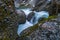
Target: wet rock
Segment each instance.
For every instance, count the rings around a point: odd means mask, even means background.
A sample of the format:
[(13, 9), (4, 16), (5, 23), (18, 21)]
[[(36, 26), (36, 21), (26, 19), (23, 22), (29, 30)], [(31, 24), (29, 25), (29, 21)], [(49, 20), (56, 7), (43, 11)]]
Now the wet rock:
[(33, 18), (35, 14), (36, 13), (32, 12), (28, 14), (27, 19), (29, 21), (31, 21), (32, 17)]
[(25, 11), (19, 10), (18, 9), (17, 13), (19, 17), (19, 24), (24, 24), (26, 21), (26, 16), (24, 12)]

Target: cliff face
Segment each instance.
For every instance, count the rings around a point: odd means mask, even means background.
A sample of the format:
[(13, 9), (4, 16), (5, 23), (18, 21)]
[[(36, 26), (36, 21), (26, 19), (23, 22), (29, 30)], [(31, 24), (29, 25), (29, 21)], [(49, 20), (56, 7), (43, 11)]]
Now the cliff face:
[[(18, 18), (20, 17), (15, 13), (15, 10), (14, 10), (16, 8), (14, 7), (14, 1), (13, 0), (0, 0), (0, 40), (15, 40), (16, 37), (17, 37), (17, 28), (18, 28), (18, 21), (20, 20)], [(17, 20), (18, 19), (18, 20)]]

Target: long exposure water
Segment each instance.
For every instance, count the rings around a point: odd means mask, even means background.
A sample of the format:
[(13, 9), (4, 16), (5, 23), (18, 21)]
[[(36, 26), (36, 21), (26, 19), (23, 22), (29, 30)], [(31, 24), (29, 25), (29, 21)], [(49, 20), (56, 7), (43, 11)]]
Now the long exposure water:
[[(21, 32), (28, 28), (32, 26), (32, 27), (36, 24), (38, 23), (38, 19), (44, 17), (44, 18), (48, 18), (49, 14), (50, 13), (46, 11), (42, 11), (38, 12), (34, 11), (35, 15), (34, 16), (30, 21), (26, 20), (27, 21), (23, 24), (20, 24), (18, 27), (17, 33), (19, 36)], [(28, 8), (24, 9), (16, 9), (19, 13), (19, 10), (23, 10), (25, 12), (26, 18), (28, 16), (30, 12), (33, 12), (29, 9), (31, 8)], [(19, 5), (18, 3), (18, 6), (15, 2), (15, 7), (18, 7)], [(33, 23), (33, 18), (35, 21)], [(35, 16), (35, 20), (34, 18)]]
[[(36, 21), (34, 23), (33, 20), (34, 16), (31, 20), (31, 21), (26, 20), (26, 23), (24, 24), (20, 24), (17, 31), (17, 32), (19, 36), (21, 32), (29, 27), (30, 27), (38, 23), (38, 19), (42, 17), (47, 18), (48, 18), (49, 15), (48, 12), (44, 11), (38, 12), (34, 11), (35, 15), (34, 14), (35, 18), (34, 20)], [(30, 9), (21, 9), (25, 12), (26, 16), (31, 12)]]

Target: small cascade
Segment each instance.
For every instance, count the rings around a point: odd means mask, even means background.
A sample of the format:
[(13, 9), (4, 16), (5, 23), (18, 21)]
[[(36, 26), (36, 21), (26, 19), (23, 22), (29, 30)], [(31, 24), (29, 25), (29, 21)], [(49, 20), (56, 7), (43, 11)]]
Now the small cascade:
[(31, 19), (29, 22), (27, 19), (26, 20), (27, 21), (23, 24), (20, 24), (18, 27), (17, 33), (19, 36), (21, 32), (30, 27), (32, 27), (36, 24), (37, 24), (39, 19), (43, 17), (44, 18), (48, 18), (49, 14), (49, 12), (45, 11), (35, 12), (37, 11), (31, 11), (31, 8), (20, 9), (20, 8), (19, 7), (19, 2), (18, 4), (15, 0), (15, 4), (14, 2), (16, 8), (19, 8), (19, 9), (16, 9), (16, 10), (19, 14), (20, 10), (21, 10), (25, 12), (26, 18), (28, 17), (27, 16), (32, 12), (36, 13), (35, 14)]
[[(30, 21), (29, 22), (26, 18), (26, 23), (24, 24), (20, 24), (17, 31), (17, 32), (19, 36), (21, 32), (30, 27), (33, 26), (38, 23), (38, 19), (44, 17), (44, 18), (48, 18), (49, 14), (47, 13), (49, 12), (43, 11), (38, 12), (34, 11), (35, 15), (34, 14), (33, 19), (32, 17)], [(33, 12), (29, 10), (31, 9), (19, 9), (22, 10), (25, 12), (27, 18), (27, 16), (28, 16), (30, 12)], [(35, 20), (34, 18), (35, 16)], [(34, 21), (33, 22), (33, 20), (34, 20)]]

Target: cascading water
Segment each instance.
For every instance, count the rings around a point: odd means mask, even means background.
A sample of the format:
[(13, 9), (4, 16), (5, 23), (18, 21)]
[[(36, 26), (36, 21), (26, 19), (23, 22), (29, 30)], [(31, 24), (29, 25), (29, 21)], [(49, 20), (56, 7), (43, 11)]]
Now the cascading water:
[[(44, 17), (44, 18), (48, 18), (49, 14), (47, 11), (42, 11), (38, 12), (34, 11), (35, 15), (34, 14), (33, 19), (32, 17), (30, 21), (26, 20), (27, 21), (23, 24), (20, 24), (18, 27), (17, 33), (19, 36), (21, 32), (29, 27), (33, 26), (38, 23), (38, 19)], [(16, 9), (19, 13), (19, 10), (23, 10), (25, 12), (26, 18), (28, 16), (30, 12), (32, 12), (30, 9), (32, 8), (28, 8), (24, 9)], [(15, 6), (17, 5), (16, 3)], [(34, 18), (35, 16), (35, 20)], [(34, 23), (33, 21), (34, 19)], [(18, 4), (18, 6), (19, 6), (19, 5)]]
[[(26, 20), (26, 23), (25, 24), (20, 24), (18, 28), (18, 31), (17, 32), (19, 36), (21, 32), (29, 27), (33, 26), (34, 25), (38, 23), (38, 20), (40, 17), (48, 18), (49, 15), (48, 12), (45, 11), (38, 12), (34, 11), (35, 14), (34, 17), (31, 19), (31, 21)], [(26, 17), (29, 13), (33, 11), (30, 11), (30, 9), (22, 9), (25, 13), (26, 14)], [(35, 22), (33, 22), (33, 19), (35, 20)], [(35, 17), (35, 19), (34, 18)], [(21, 9), (20, 9), (21, 10)]]

